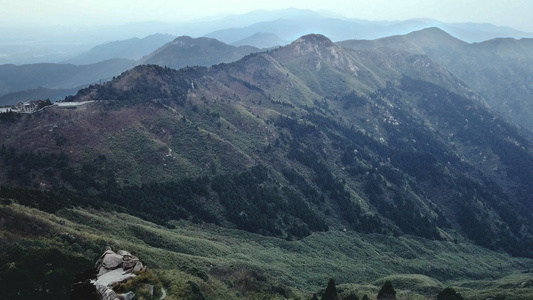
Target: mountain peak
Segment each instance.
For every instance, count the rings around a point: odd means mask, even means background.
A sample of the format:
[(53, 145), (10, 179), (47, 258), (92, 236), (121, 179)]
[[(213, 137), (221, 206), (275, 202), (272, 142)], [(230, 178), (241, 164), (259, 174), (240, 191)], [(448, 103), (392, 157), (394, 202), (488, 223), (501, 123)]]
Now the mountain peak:
[(467, 44), (467, 43), (454, 37), (447, 32), (440, 28), (436, 27), (431, 27), (416, 31), (412, 32), (404, 36), (405, 37), (423, 47), (435, 47), (438, 45), (454, 45), (458, 46)]
[(139, 64), (155, 64), (177, 69), (187, 66), (192, 66), (196, 65), (205, 66), (209, 66), (223, 62), (230, 62), (235, 61), (250, 53), (258, 51), (258, 49), (253, 47), (237, 47), (226, 44), (216, 39), (205, 37), (193, 38), (189, 36), (180, 36), (173, 40), (139, 61)]
[(317, 45), (326, 46), (331, 46), (334, 44), (333, 43), (330, 39), (323, 35), (319, 34), (309, 34), (301, 37), (293, 42), (294, 43), (309, 43)]
[(281, 61), (300, 60), (305, 60), (307, 61), (306, 65), (310, 68), (318, 71), (326, 65), (328, 65), (336, 69), (351, 73), (356, 73), (358, 69), (346, 51), (332, 42), (329, 38), (319, 34), (308, 34), (299, 38), (287, 46), (280, 48), (272, 54), (277, 59)]
[(328, 38), (322, 35), (318, 34), (309, 34), (301, 37), (291, 43), (286, 47), (296, 56), (304, 56), (309, 55), (314, 53), (322, 57), (324, 52), (327, 52), (333, 55), (341, 49), (337, 46)]
[(216, 46), (230, 46), (222, 42), (212, 38), (205, 37), (201, 37), (195, 38), (188, 36), (179, 36), (170, 43), (170, 45), (173, 45), (179, 47), (192, 47), (194, 46), (208, 44)]
[(303, 36), (291, 43), (291, 45), (312, 45), (320, 47), (330, 47), (335, 46), (331, 40), (325, 36), (324, 36), (320, 34), (308, 34)]

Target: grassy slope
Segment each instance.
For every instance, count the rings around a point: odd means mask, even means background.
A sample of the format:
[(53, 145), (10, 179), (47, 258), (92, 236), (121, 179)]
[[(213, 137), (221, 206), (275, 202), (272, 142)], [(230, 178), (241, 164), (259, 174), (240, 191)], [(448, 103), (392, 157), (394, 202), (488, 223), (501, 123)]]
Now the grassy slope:
[[(64, 209), (54, 215), (15, 204), (0, 207), (3, 215), (8, 212), (31, 221), (47, 231), (35, 236), (29, 231), (10, 232), (11, 228), (0, 227), (3, 239), (22, 245), (28, 250), (34, 247), (51, 247), (96, 260), (103, 245), (110, 245), (114, 248), (129, 250), (143, 259), (151, 268), (156, 270), (169, 294), (169, 299), (178, 299), (187, 294), (191, 282), (197, 283), (203, 295), (209, 299), (234, 299), (243, 297), (253, 299), (263, 296), (270, 298), (283, 298), (282, 293), (292, 298), (307, 298), (324, 287), (329, 277), (335, 278), (343, 295), (354, 292), (360, 296), (367, 294), (373, 297), (384, 280), (392, 280), (402, 299), (424, 299), (432, 297), (446, 286), (452, 286), (471, 299), (489, 296), (507, 295), (507, 299), (526, 299), (533, 291), (533, 274), (523, 272), (533, 268), (533, 260), (514, 258), (466, 243), (455, 243), (420, 239), (407, 236), (397, 238), (380, 235), (363, 235), (348, 231), (331, 230), (325, 233), (315, 233), (305, 239), (290, 242), (206, 224), (196, 225), (183, 221), (176, 223), (176, 229), (169, 230), (124, 214), (76, 209)], [(63, 238), (67, 232), (75, 238), (69, 239)], [(66, 221), (64, 225), (59, 224), (61, 219)]]
[[(171, 295), (182, 299), (193, 286), (188, 281), (195, 283), (207, 298), (258, 298), (262, 295), (270, 299), (284, 295), (306, 297), (324, 287), (329, 277), (334, 277), (346, 292), (357, 289), (357, 294), (368, 293), (374, 295), (384, 278), (392, 278), (395, 284), (405, 291), (405, 298), (416, 297), (413, 293), (430, 296), (451, 283), (470, 295), (495, 293), (494, 286), (510, 295), (531, 292), (530, 288), (518, 289), (521, 283), (526, 281), (519, 272), (531, 268), (531, 260), (515, 259), (464, 243), (438, 242), (406, 236), (395, 238), (383, 235), (362, 235), (343, 231), (341, 223), (332, 218), (329, 233), (316, 233), (299, 241), (291, 242), (208, 225), (201, 227), (185, 222), (176, 223), (178, 229), (168, 230), (126, 215), (78, 210), (62, 210), (57, 217), (15, 206), (15, 210), (32, 219), (48, 224), (46, 234), (30, 238), (36, 242), (20, 244), (30, 247), (50, 246), (96, 258), (107, 244), (134, 252), (158, 271)], [(13, 123), (5, 133), (14, 136), (28, 126), (27, 143), (20, 140), (15, 146), (51, 152), (76, 153), (74, 163), (92, 162), (104, 153), (108, 162), (102, 164), (114, 172), (119, 183), (138, 184), (144, 180), (171, 180), (188, 175), (236, 172), (254, 164), (255, 160), (270, 161), (278, 170), (294, 166), (310, 179), (313, 171), (285, 158), (289, 146), (283, 145), (264, 155), (262, 149), (283, 134), (296, 135), (297, 131), (274, 127), (272, 123), (280, 114), (291, 115), (302, 124), (308, 124), (303, 105), (314, 103), (315, 109), (328, 116), (359, 120), (392, 115), (392, 102), (343, 110), (342, 102), (323, 99), (324, 87), (307, 88), (303, 83), (313, 81), (314, 73), (274, 64), (274, 68), (253, 70), (254, 84), (267, 86), (263, 92), (234, 80), (209, 82), (209, 77), (195, 84), (199, 90), (189, 91), (187, 100), (172, 107), (159, 100), (115, 110), (103, 109), (96, 105), (70, 111), (50, 110), (37, 117), (28, 116), (24, 122)], [(323, 158), (332, 166), (342, 153), (323, 133), (309, 134), (309, 146), (317, 153), (333, 153)], [(388, 133), (384, 124), (372, 122), (359, 124), (377, 137)], [(339, 172), (340, 179), (346, 177), (354, 198), (361, 190), (357, 177), (350, 179), (346, 174)], [(336, 68), (321, 68), (324, 86), (329, 86), (334, 77)], [(56, 238), (60, 232), (71, 232), (77, 239)], [(18, 240), (17, 236), (7, 234), (11, 227), (5, 226), (5, 241)], [(251, 74), (227, 71), (226, 76), (245, 77)], [(289, 93), (269, 94), (282, 88), (293, 89)], [(59, 217), (71, 220), (64, 226), (58, 226)], [(365, 83), (357, 89), (384, 83)], [(168, 158), (169, 148), (173, 149), (174, 159)], [(325, 207), (335, 211), (335, 203)], [(46, 137), (35, 142), (35, 136)], [(209, 275), (207, 282), (199, 278)], [(88, 144), (95, 147), (75, 147)], [(346, 86), (353, 79), (345, 79)], [(62, 137), (66, 142), (57, 143)]]

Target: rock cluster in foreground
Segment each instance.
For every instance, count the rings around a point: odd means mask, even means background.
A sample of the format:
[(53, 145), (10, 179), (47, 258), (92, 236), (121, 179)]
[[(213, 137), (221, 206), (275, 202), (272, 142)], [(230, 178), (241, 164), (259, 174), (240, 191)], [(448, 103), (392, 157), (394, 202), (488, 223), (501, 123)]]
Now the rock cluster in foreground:
[(97, 279), (92, 281), (98, 291), (102, 297), (102, 300), (128, 300), (132, 299), (135, 295), (132, 291), (124, 294), (116, 294), (111, 287), (117, 283), (124, 283), (136, 277), (135, 273), (139, 271), (143, 271), (147, 269), (140, 260), (126, 251), (122, 250), (115, 252), (109, 249), (100, 257), (95, 266), (97, 274)]
[[(139, 272), (146, 271), (146, 266), (136, 257), (127, 251), (121, 250), (115, 252), (109, 248), (99, 257), (94, 268), (78, 274), (77, 275), (71, 291), (71, 300), (129, 300), (134, 298), (135, 294), (131, 291), (119, 294), (112, 289), (117, 284), (126, 283), (136, 277)], [(154, 286), (146, 283), (144, 287), (148, 294), (153, 295)]]

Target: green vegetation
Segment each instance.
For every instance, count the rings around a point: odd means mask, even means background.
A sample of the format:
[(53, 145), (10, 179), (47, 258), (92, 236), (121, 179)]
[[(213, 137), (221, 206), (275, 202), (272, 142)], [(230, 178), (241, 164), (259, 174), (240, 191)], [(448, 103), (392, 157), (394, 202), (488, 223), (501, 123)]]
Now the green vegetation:
[(160, 299), (162, 295), (162, 284), (161, 280), (156, 273), (152, 270), (147, 270), (136, 273), (137, 276), (132, 280), (125, 283), (119, 283), (113, 286), (113, 290), (118, 293), (125, 293), (130, 291), (134, 292), (137, 299), (148, 300), (153, 300)]
[(74, 277), (77, 271), (92, 267), (93, 262), (85, 258), (67, 253), (63, 252), (56, 248), (43, 248), (26, 251), (17, 247), (10, 248), (11, 251), (4, 256), (0, 262), (2, 268), (0, 271), (0, 288), (2, 288), (2, 295), (7, 299), (68, 299), (72, 285)]
[[(171, 299), (301, 298), (321, 297), (327, 279), (335, 278), (337, 298), (373, 298), (388, 280), (399, 299), (435, 298), (445, 287), (452, 287), (464, 297), (488, 296), (518, 298), (531, 291), (528, 277), (533, 255), (533, 208), (530, 202), (533, 162), (532, 140), (513, 125), (499, 118), (444, 70), (425, 57), (387, 50), (370, 53), (347, 52), (324, 37), (311, 35), (294, 44), (271, 52), (251, 55), (234, 64), (221, 64), (211, 68), (196, 67), (177, 70), (155, 66), (138, 66), (107, 83), (91, 86), (67, 101), (100, 100), (78, 110), (50, 109), (1, 123), (0, 176), (3, 214), (11, 216), (3, 227), (2, 271), (21, 264), (13, 249), (29, 253), (59, 249), (68, 256), (94, 258), (107, 246), (129, 249), (152, 266), (153, 272), (135, 284), (141, 291), (146, 282), (164, 287)], [(12, 274), (28, 272), (25, 267)]]
[[(405, 237), (395, 238), (376, 234), (362, 235), (351, 232), (332, 231), (314, 234), (297, 241), (289, 241), (206, 224), (198, 225), (185, 221), (175, 222), (176, 228), (170, 230), (128, 215), (95, 210), (63, 209), (53, 215), (13, 203), (1, 207), (4, 220), (0, 228), (3, 237), (1, 270), (28, 278), (19, 284), (7, 285), (3, 291), (17, 293), (19, 286), (27, 287), (30, 281), (40, 284), (52, 284), (61, 277), (61, 295), (53, 299), (66, 299), (75, 274), (90, 270), (106, 245), (119, 249), (128, 249), (145, 261), (151, 271), (131, 284), (142, 290), (147, 282), (155, 287), (161, 284), (170, 299), (194, 299), (202, 295), (207, 299), (238, 299), (243, 297), (279, 299), (290, 298), (309, 299), (327, 284), (324, 273), (336, 278), (339, 298), (354, 294), (360, 299), (365, 295), (377, 295), (385, 280), (393, 283), (399, 299), (433, 299), (446, 286), (450, 286), (469, 299), (478, 299), (479, 295), (490, 296), (505, 294), (511, 299), (527, 299), (533, 290), (531, 273), (523, 273), (533, 268), (531, 260), (514, 258), (465, 243), (455, 243)], [(44, 254), (35, 256), (55, 263), (35, 269), (39, 262), (29, 259), (39, 252)], [(410, 274), (398, 274), (403, 271), (410, 270)], [(53, 274), (64, 274), (57, 277)]]
[[(529, 143), (514, 127), (502, 121), (493, 121), (493, 115), (482, 106), (473, 104), (471, 100), (428, 82), (403, 76), (396, 85), (390, 84), (365, 96), (351, 90), (334, 100), (325, 100), (313, 107), (283, 106), (290, 114), (266, 114), (257, 99), (274, 105), (261, 90), (241, 79), (231, 79), (231, 84), (239, 86), (238, 93), (222, 94), (229, 99), (208, 101), (209, 89), (193, 97), (185, 97), (190, 81), (197, 81), (198, 87), (210, 84), (196, 77), (207, 71), (201, 68), (191, 68), (178, 71), (154, 66), (138, 67), (106, 84), (79, 92), (81, 96), (112, 91), (129, 99), (122, 82), (133, 76), (139, 85), (130, 85), (138, 99), (122, 101), (128, 106), (115, 111), (100, 112), (104, 115), (126, 113), (135, 115), (125, 127), (104, 139), (99, 151), (85, 150), (82, 157), (69, 157), (64, 150), (73, 149), (69, 144), (77, 137), (54, 134), (55, 152), (20, 150), (3, 144), (0, 153), (10, 182), (24, 186), (52, 186), (55, 194), (69, 194), (62, 200), (65, 205), (108, 205), (165, 226), (171, 221), (182, 219), (216, 224), (289, 239), (305, 237), (313, 232), (326, 231), (334, 224), (365, 233), (377, 233), (395, 235), (409, 234), (430, 239), (456, 239), (462, 235), (489, 249), (502, 249), (514, 255), (532, 256), (533, 237), (529, 207), (527, 182), (532, 181), (533, 160), (528, 148), (516, 146)], [(504, 181), (495, 173), (465, 161), (472, 159), (469, 152), (472, 147), (482, 148), (498, 157), (499, 166), (511, 177)], [(348, 125), (337, 110), (341, 108), (383, 118), (373, 129)], [(401, 107), (410, 105), (426, 115), (413, 115)], [(460, 147), (452, 147), (446, 141), (449, 132)], [(154, 117), (141, 113), (146, 109), (156, 110)], [(426, 122), (440, 129), (429, 129), (419, 124)], [(521, 185), (523, 189), (511, 189), (513, 183)], [(19, 202), (30, 201), (19, 195)], [(44, 207), (34, 201), (34, 207)], [(165, 92), (171, 93), (167, 95), (152, 94)]]

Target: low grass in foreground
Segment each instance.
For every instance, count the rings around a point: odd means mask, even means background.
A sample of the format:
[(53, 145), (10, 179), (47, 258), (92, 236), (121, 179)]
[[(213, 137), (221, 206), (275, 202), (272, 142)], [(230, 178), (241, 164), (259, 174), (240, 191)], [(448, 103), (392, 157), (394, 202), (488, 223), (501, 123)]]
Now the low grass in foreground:
[(128, 215), (94, 210), (64, 209), (54, 215), (13, 203), (0, 205), (0, 233), (2, 237), (0, 278), (13, 261), (12, 248), (25, 253), (37, 249), (59, 249), (66, 255), (86, 258), (95, 261), (107, 245), (117, 249), (126, 249), (142, 259), (159, 276), (169, 299), (284, 299), (288, 298), (307, 299), (324, 288), (330, 278), (335, 278), (341, 296), (354, 294), (360, 297), (366, 294), (373, 300), (384, 281), (390, 280), (397, 289), (399, 299), (434, 299), (440, 290), (451, 286), (468, 299), (531, 299), (533, 292), (533, 259), (515, 258), (470, 244), (428, 240), (409, 236), (395, 237), (371, 234), (365, 235), (331, 228), (329, 232), (317, 233), (298, 241), (288, 241), (205, 224), (199, 225), (184, 221), (176, 222), (176, 229), (165, 228)]

